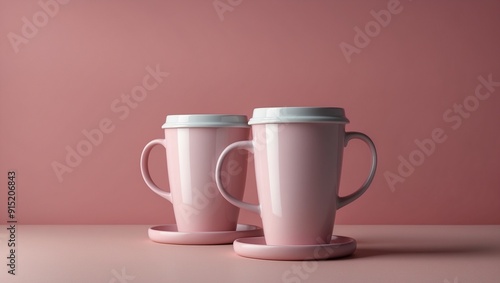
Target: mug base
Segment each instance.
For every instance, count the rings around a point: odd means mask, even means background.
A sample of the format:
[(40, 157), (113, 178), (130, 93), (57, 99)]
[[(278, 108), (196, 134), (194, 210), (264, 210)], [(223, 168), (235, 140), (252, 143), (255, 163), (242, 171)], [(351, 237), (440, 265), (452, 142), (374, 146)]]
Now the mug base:
[(244, 238), (235, 240), (233, 244), (235, 251), (239, 256), (257, 259), (272, 260), (321, 260), (345, 257), (353, 254), (356, 249), (357, 244), (355, 239), (343, 236), (332, 236), (330, 243), (314, 245), (266, 245), (265, 238), (261, 237)]
[(257, 226), (244, 224), (238, 224), (236, 230), (232, 231), (221, 231), (199, 232), (179, 232), (176, 224), (168, 224), (166, 225), (162, 225), (150, 227), (148, 231), (148, 235), (151, 240), (158, 243), (168, 244), (189, 245), (206, 245), (231, 244), (236, 239), (248, 237), (255, 237), (263, 235), (263, 229)]

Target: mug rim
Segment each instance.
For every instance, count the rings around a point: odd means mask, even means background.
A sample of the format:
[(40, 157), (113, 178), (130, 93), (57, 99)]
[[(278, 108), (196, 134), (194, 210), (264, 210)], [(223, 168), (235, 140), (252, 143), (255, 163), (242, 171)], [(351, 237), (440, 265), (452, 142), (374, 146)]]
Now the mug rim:
[(225, 114), (177, 114), (173, 115), (167, 115), (164, 124), (162, 125), (162, 129), (175, 128), (208, 127), (232, 127), (249, 128), (248, 120), (246, 115)]
[(335, 123), (346, 124), (350, 122), (345, 115), (345, 112), (343, 108), (335, 107), (263, 107), (254, 109), (252, 118), (248, 122), (249, 125), (274, 123)]

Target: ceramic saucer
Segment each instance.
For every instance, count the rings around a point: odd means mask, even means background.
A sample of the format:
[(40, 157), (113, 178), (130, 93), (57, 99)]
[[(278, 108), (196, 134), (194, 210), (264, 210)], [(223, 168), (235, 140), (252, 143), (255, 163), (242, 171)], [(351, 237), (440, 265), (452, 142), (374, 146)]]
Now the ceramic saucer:
[(275, 260), (319, 260), (335, 258), (351, 255), (356, 250), (356, 241), (352, 238), (341, 236), (333, 236), (330, 243), (314, 245), (288, 245), (284, 246), (272, 245), (266, 245), (264, 237), (255, 237), (238, 239), (234, 241), (234, 249), (237, 254), (241, 256), (258, 259)]
[(150, 227), (148, 231), (148, 235), (151, 240), (155, 242), (170, 244), (193, 245), (204, 245), (227, 244), (232, 243), (235, 239), (249, 237), (254, 237), (263, 235), (263, 231), (262, 228), (256, 226), (243, 224), (238, 224), (236, 231), (225, 231), (203, 232), (178, 232), (176, 224), (170, 224), (164, 225)]

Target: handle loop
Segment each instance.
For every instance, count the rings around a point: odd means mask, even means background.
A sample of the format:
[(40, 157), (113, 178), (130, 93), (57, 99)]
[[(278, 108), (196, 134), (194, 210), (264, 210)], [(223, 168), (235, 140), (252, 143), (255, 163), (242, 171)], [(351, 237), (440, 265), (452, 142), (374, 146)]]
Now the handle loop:
[(241, 201), (237, 199), (227, 192), (222, 182), (221, 173), (222, 166), (224, 161), (226, 157), (232, 150), (237, 149), (243, 149), (247, 150), (252, 153), (254, 147), (252, 141), (240, 141), (233, 143), (227, 147), (223, 151), (218, 159), (215, 172), (215, 178), (217, 186), (220, 192), (225, 199), (232, 204), (240, 208), (245, 209), (260, 215), (260, 206)]
[(166, 150), (166, 141), (163, 139), (156, 139), (149, 142), (144, 148), (141, 155), (141, 161), (140, 163), (142, 176), (145, 182), (150, 189), (157, 194), (171, 202), (172, 200), (171, 193), (161, 189), (155, 184), (150, 175), (148, 165), (150, 153), (153, 147), (157, 145), (162, 145)]
[(342, 197), (338, 197), (337, 205), (337, 209), (341, 208), (348, 204), (349, 204), (361, 196), (367, 189), (373, 180), (376, 171), (377, 163), (377, 154), (375, 146), (372, 140), (366, 135), (362, 133), (358, 132), (347, 132), (345, 136), (345, 141), (344, 146), (347, 146), (348, 142), (353, 139), (358, 139), (364, 141), (368, 145), (371, 152), (372, 157), (372, 161), (370, 171), (368, 177), (360, 188), (354, 192), (346, 196)]

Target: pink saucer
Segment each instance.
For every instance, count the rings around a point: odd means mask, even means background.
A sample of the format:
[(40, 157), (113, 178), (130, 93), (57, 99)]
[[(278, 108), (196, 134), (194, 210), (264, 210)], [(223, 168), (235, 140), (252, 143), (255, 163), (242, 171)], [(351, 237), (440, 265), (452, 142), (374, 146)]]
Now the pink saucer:
[(309, 245), (290, 245), (286, 246), (266, 245), (264, 237), (255, 237), (238, 239), (234, 241), (234, 249), (237, 254), (244, 257), (269, 260), (319, 260), (335, 258), (351, 255), (356, 250), (356, 241), (352, 238), (341, 236), (332, 236), (331, 242), (327, 244)]
[(204, 232), (178, 232), (176, 224), (169, 224), (165, 225), (155, 226), (149, 228), (148, 235), (151, 240), (155, 242), (169, 244), (194, 245), (205, 245), (228, 244), (232, 243), (236, 239), (240, 238), (262, 236), (263, 232), (262, 228), (253, 225), (239, 224), (238, 223), (236, 231), (226, 231)]

